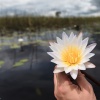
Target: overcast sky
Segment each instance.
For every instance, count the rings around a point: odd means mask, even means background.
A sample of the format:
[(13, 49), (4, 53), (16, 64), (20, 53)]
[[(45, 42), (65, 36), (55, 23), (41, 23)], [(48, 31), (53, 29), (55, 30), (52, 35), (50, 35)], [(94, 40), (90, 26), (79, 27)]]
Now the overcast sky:
[(6, 9), (15, 9), (29, 12), (34, 13), (36, 13), (40, 15), (55, 15), (53, 14), (57, 11), (61, 11), (62, 16), (81, 16), (79, 15), (87, 16), (91, 16), (89, 15), (95, 16), (99, 16), (100, 14), (100, 0), (0, 0), (0, 8), (1, 10)]

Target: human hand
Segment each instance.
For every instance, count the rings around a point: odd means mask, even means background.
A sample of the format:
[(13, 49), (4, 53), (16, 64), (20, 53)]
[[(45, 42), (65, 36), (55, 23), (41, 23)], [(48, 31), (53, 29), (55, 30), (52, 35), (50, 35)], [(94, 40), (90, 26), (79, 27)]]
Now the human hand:
[(69, 77), (63, 72), (62, 73), (54, 74), (54, 94), (57, 100), (96, 100), (95, 93), (94, 95), (93, 89), (90, 83), (85, 79), (84, 75), (80, 72), (79, 73), (77, 78), (76, 81), (78, 84), (79, 85), (76, 85), (71, 82)]

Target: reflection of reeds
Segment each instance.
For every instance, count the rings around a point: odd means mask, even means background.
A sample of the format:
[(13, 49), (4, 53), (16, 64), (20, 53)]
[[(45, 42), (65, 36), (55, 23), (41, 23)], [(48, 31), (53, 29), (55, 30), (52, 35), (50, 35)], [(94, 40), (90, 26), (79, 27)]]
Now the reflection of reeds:
[(99, 23), (100, 25), (100, 17), (86, 17), (88, 18), (84, 17), (70, 17), (64, 18), (56, 17), (58, 18), (54, 17), (20, 17), (16, 16), (14, 17), (1, 17), (0, 20), (0, 29), (4, 29), (5, 28), (7, 30), (12, 30), (10, 31), (15, 30), (19, 30), (26, 31), (28, 27), (31, 31), (35, 31), (38, 30), (38, 32), (41, 28), (45, 28), (56, 29), (61, 28), (68, 27), (72, 26), (76, 24), (77, 25), (85, 25), (86, 29), (88, 25), (89, 26), (95, 27), (94, 26), (96, 25), (93, 25)]
[(32, 70), (33, 61), (34, 49), (34, 45), (30, 45), (31, 47), (31, 53), (30, 66), (30, 70)]
[(14, 53), (13, 64), (14, 65), (16, 61), (16, 49), (14, 47), (13, 51), (14, 49)]

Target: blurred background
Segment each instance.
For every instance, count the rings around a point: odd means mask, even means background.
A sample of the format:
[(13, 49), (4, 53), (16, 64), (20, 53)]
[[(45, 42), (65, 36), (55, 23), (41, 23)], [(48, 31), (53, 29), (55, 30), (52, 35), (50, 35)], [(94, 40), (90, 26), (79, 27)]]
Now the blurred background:
[[(75, 34), (79, 34), (80, 31), (82, 31), (84, 37), (90, 37), (89, 44), (92, 43), (96, 42), (97, 46), (93, 52), (96, 54), (91, 60), (91, 62), (95, 64), (97, 68), (93, 69), (88, 69), (86, 72), (100, 82), (100, 60), (99, 62), (100, 56), (100, 4), (100, 0), (63, 0), (65, 1), (57, 0), (0, 0), (0, 100), (53, 100), (57, 100), (54, 98), (53, 87), (53, 70), (55, 65), (54, 64), (50, 62), (51, 58), (46, 52), (50, 51), (49, 47), (49, 42), (53, 42), (55, 41), (57, 36), (61, 38), (61, 34), (64, 30), (68, 35), (73, 31)], [(100, 87), (99, 87), (89, 80), (93, 86), (96, 95), (98, 100), (100, 100)]]

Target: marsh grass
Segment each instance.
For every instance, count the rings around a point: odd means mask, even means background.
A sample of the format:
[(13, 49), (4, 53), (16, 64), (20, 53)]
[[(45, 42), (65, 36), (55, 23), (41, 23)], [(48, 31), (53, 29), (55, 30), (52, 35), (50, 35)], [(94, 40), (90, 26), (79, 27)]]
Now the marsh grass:
[(79, 25), (85, 28), (90, 29), (92, 28), (97, 31), (100, 31), (100, 27), (99, 29), (100, 23), (100, 17), (68, 17), (64, 18), (58, 17), (31, 17), (33, 16), (29, 17), (31, 16), (25, 17), (20, 17), (17, 16), (13, 17), (0, 17), (0, 31), (4, 30), (3, 31), (2, 34), (10, 34), (12, 33), (6, 30), (15, 31), (38, 31), (36, 30), (40, 31), (42, 29), (55, 29), (64, 28), (73, 27), (73, 25)]

